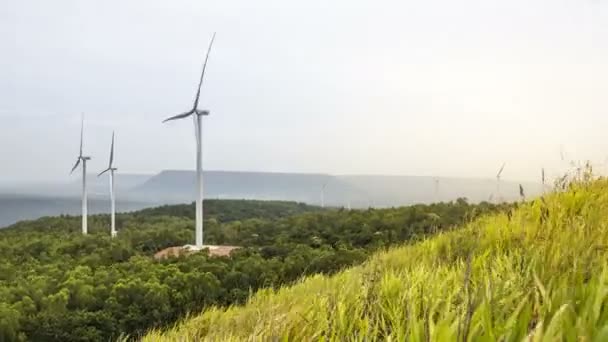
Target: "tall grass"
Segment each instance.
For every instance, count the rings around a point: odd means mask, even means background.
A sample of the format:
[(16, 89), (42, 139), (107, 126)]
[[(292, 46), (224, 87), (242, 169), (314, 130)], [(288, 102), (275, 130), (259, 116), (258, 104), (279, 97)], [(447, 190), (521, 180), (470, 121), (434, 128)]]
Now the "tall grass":
[(578, 174), (579, 180), (562, 186), (563, 190), (525, 204), (509, 213), (481, 218), (457, 230), (441, 234), (415, 245), (398, 248), (377, 254), (362, 266), (349, 269), (331, 277), (315, 276), (306, 278), (296, 285), (275, 290), (268, 289), (257, 292), (244, 307), (212, 308), (166, 332), (152, 331), (143, 341), (196, 341), (335, 341), (340, 340), (365, 341), (608, 341), (608, 182), (604, 180), (590, 181), (587, 174)]

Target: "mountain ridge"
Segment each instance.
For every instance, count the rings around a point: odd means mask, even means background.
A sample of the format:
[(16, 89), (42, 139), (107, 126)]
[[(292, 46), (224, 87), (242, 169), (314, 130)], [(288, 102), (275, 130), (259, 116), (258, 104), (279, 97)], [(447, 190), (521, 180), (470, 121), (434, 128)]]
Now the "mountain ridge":
[[(496, 201), (496, 180), (469, 178), (389, 175), (335, 175), (320, 173), (300, 173), (245, 171), (204, 171), (205, 199), (242, 199), (292, 201), (316, 205), (351, 208), (394, 207), (420, 203), (447, 202), (466, 197), (471, 202)], [(116, 177), (117, 211), (127, 211), (166, 204), (191, 203), (195, 198), (195, 172), (190, 170), (164, 170), (154, 175), (117, 173)], [(70, 183), (43, 186), (0, 188), (0, 227), (25, 219), (33, 219), (43, 216), (67, 214), (78, 214), (80, 207), (79, 199), (81, 188), (80, 179), (76, 175)], [(93, 213), (103, 213), (109, 210), (108, 180), (106, 175), (99, 177), (89, 173), (88, 178), (89, 197)], [(519, 184), (523, 184), (527, 196), (532, 197), (541, 193), (540, 184), (501, 181), (501, 199), (507, 201), (520, 200)]]

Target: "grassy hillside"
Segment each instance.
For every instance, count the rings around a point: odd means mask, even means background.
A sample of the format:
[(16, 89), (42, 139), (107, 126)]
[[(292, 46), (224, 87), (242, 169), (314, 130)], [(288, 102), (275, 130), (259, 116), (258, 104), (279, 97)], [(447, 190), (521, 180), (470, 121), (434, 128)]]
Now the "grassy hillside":
[(420, 243), (379, 253), (362, 265), (331, 276), (312, 276), (293, 286), (259, 291), (246, 305), (208, 310), (165, 333), (151, 332), (144, 341), (168, 340), (181, 341), (203, 338), (220, 341), (239, 340), (336, 340), (348, 336), (351, 340), (434, 341), (523, 341), (608, 341), (608, 181), (571, 183), (568, 190), (524, 205), (508, 213), (483, 217), (457, 230), (443, 233)]

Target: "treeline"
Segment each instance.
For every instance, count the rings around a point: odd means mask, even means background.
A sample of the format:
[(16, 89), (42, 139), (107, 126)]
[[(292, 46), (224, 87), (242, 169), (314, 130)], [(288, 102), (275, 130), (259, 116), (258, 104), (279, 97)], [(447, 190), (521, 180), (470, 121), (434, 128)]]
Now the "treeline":
[(205, 203), (210, 217), (205, 223), (206, 243), (244, 246), (229, 258), (208, 257), (202, 253), (186, 257), (157, 261), (150, 257), (157, 251), (167, 247), (191, 243), (193, 239), (193, 205), (169, 206), (116, 216), (120, 235), (114, 239), (108, 238), (107, 215), (92, 216), (89, 220), (91, 235), (81, 236), (79, 217), (55, 217), (19, 223), (0, 232), (0, 341), (108, 341), (124, 336), (136, 337), (151, 328), (170, 325), (189, 313), (198, 313), (207, 306), (243, 303), (251, 292), (262, 287), (274, 287), (297, 280), (301, 276), (317, 273), (332, 273), (349, 266), (363, 262), (371, 251), (395, 244), (418, 239), (483, 214), (507, 208), (484, 203), (473, 206), (462, 199), (452, 203), (422, 205), (393, 209), (350, 211), (340, 209), (326, 210), (293, 203), (248, 201), (213, 201)]
[[(321, 211), (322, 208), (305, 204), (286, 201), (235, 200), (230, 199), (224, 200), (217, 200), (211, 199), (204, 201), (204, 213), (205, 217), (212, 217), (221, 222), (226, 222), (251, 218), (257, 218), (274, 219), (291, 216), (307, 212)], [(141, 210), (134, 214), (141, 216), (171, 216), (193, 218), (195, 214), (195, 208), (194, 204), (190, 205), (167, 205)]]

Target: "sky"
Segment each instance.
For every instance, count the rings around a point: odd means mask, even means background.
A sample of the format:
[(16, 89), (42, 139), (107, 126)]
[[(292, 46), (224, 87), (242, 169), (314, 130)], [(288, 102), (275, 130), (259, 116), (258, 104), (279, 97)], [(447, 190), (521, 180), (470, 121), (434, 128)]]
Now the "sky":
[(116, 165), (122, 173), (153, 173), (166, 169), (193, 169), (195, 165), (195, 138), (191, 119), (162, 124), (162, 119), (191, 109), (206, 47), (213, 32), (218, 32), (208, 65), (200, 107), (212, 113), (204, 119), (204, 169), (347, 174), (380, 174), (493, 178), (503, 162), (507, 162), (503, 179), (539, 180), (542, 166), (555, 175), (564, 167), (559, 151), (563, 150), (568, 160), (589, 160), (599, 164), (608, 160), (608, 4), (606, 0), (506, 0), (359, 1), (355, 0), (259, 1), (139, 1), (21, 0), (0, 4), (0, 183), (66, 181), (78, 152), (81, 113), (85, 113), (85, 153), (94, 157), (88, 165), (93, 172), (106, 168), (112, 131), (116, 132)]

